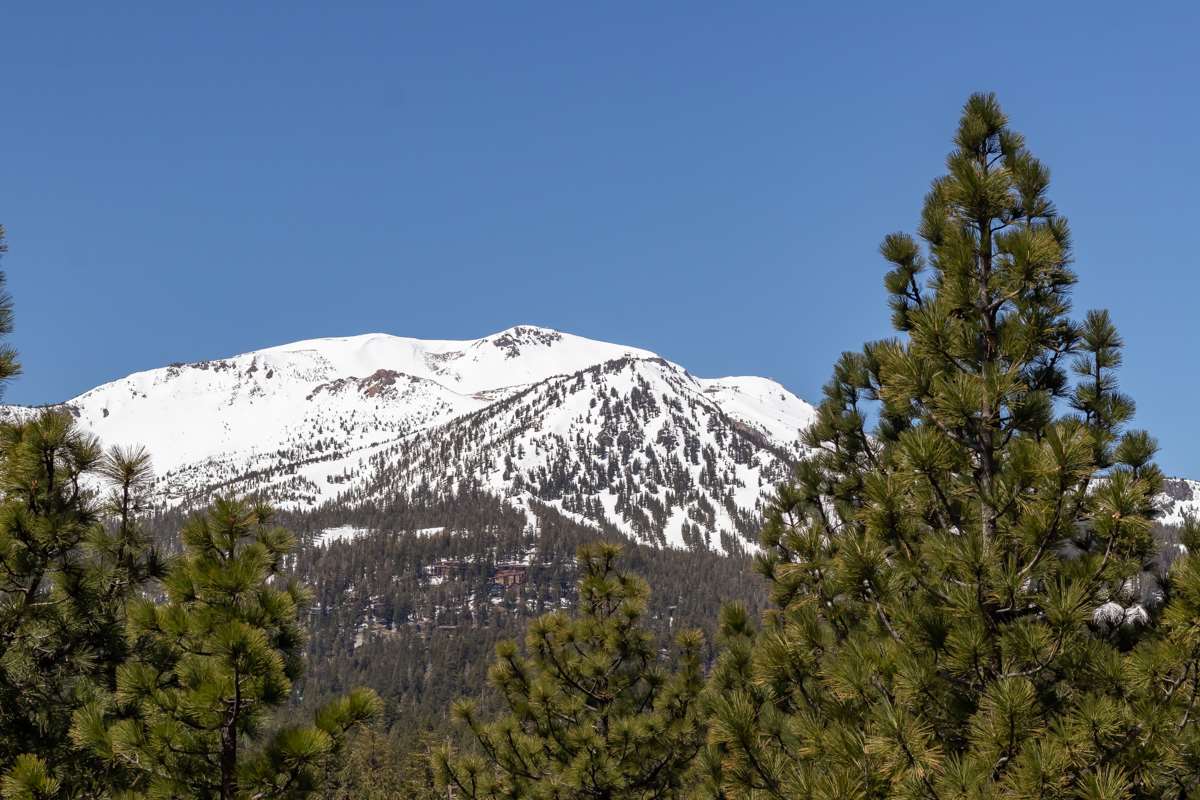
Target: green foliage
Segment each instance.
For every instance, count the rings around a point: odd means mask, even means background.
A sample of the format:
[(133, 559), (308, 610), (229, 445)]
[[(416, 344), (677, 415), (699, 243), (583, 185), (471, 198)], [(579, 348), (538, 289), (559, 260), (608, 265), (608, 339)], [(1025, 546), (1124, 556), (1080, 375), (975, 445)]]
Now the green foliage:
[[(5, 275), (0, 271), (0, 337), (8, 336), (13, 330), (13, 309), (12, 298), (4, 289)], [(20, 373), (20, 366), (17, 359), (16, 351), (9, 345), (3, 343), (0, 347), (0, 386)], [(7, 252), (7, 246), (4, 226), (0, 223), (0, 256)]]
[(1070, 320), (1071, 255), (1068, 226), (1046, 196), (1050, 173), (1029, 152), (991, 95), (974, 95), (964, 108), (945, 176), (932, 182), (916, 238), (890, 234), (880, 249), (892, 268), (885, 278), (898, 338), (871, 344), (840, 359), (806, 441), (813, 453), (779, 492), (764, 529), (760, 571), (769, 579), (774, 606), (757, 634), (735, 608), (723, 620), (724, 651), (713, 671), (708, 700), (713, 726), (699, 772), (709, 796), (745, 798), (1134, 798), (1194, 796), (1200, 776), (1200, 735), (1193, 706), (1200, 695), (1200, 569), (1185, 555), (1167, 573), (1152, 541), (1153, 498), (1162, 484), (1149, 435), (1124, 429), (1135, 409), (1114, 378), (1122, 343), (1106, 312), (1089, 312), (1081, 324)]
[(132, 771), (131, 795), (157, 798), (296, 798), (309, 796), (320, 784), (347, 732), (377, 714), (379, 701), (373, 692), (359, 689), (322, 707), (311, 725), (289, 727), (264, 735), (272, 713), (289, 700), (293, 682), (302, 672), (303, 617), (309, 597), (294, 581), (284, 582), (279, 572), (294, 539), (283, 529), (272, 525), (270, 509), (232, 500), (218, 500), (207, 514), (191, 519), (182, 532), (185, 554), (172, 565), (163, 583), (164, 601), (143, 600), (129, 610), (128, 635), (137, 656), (118, 667), (114, 696), (91, 704), (76, 715), (73, 732), (77, 740), (115, 767)]
[[(115, 689), (116, 666), (128, 656), (128, 644), (123, 634), (126, 608), (140, 584), (159, 573), (160, 564), (132, 519), (150, 471), (145, 453), (117, 450), (103, 453), (94, 438), (80, 433), (67, 413), (50, 411), (0, 429), (0, 642), (0, 775), (12, 769), (6, 789), (18, 796), (39, 796), (53, 786), (69, 797), (118, 780), (72, 744), (69, 734), (71, 713), (93, 697)], [(106, 479), (115, 487), (107, 501), (98, 501), (84, 487), (86, 482)], [(46, 779), (34, 779), (39, 770), (48, 770)]]
[(43, 760), (32, 754), (24, 754), (16, 758), (12, 768), (0, 781), (0, 796), (7, 800), (49, 800), (56, 796), (61, 787), (61, 783), (51, 775)]
[(433, 755), (438, 739), (430, 733), (421, 733), (413, 743), (395, 730), (387, 733), (375, 727), (366, 727), (350, 736), (338, 761), (338, 769), (331, 777), (322, 796), (328, 800), (444, 800), (446, 794), (437, 788), (433, 768)]
[(489, 678), (507, 705), (507, 712), (489, 724), (480, 719), (473, 702), (456, 703), (453, 713), (473, 734), (481, 755), (454, 756), (448, 749), (435, 754), (438, 782), (463, 798), (665, 798), (682, 796), (685, 772), (702, 742), (703, 730), (696, 703), (702, 685), (698, 653), (703, 641), (699, 633), (691, 630), (678, 636), (678, 668), (670, 673), (650, 634), (640, 626), (649, 592), (644, 580), (616, 570), (619, 547), (609, 544), (581, 546), (578, 556), (580, 573), (577, 614), (552, 612), (531, 623), (526, 638), (526, 656), (511, 642), (500, 644)]

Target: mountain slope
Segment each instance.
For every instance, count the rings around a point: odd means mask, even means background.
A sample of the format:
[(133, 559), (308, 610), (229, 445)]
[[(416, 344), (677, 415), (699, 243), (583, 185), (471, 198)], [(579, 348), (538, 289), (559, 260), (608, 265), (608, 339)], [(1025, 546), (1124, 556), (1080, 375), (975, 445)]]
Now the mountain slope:
[(812, 418), (813, 408), (771, 380), (750, 377), (700, 379), (649, 351), (591, 340), (535, 326), (519, 326), (473, 341), (429, 341), (378, 334), (300, 342), (221, 359), (144, 371), (93, 389), (64, 404), (106, 444), (145, 444), (152, 452), (159, 477), (155, 495), (164, 507), (190, 506), (217, 492), (259, 492), (286, 509), (378, 502), (422, 484), (449, 493), (468, 487), (497, 494), (518, 506), (539, 500), (586, 524), (617, 530), (652, 544), (736, 550), (751, 540), (762, 494), (787, 473), (788, 463), (800, 453), (799, 432)]
[[(646, 350), (591, 340), (535, 326), (518, 326), (472, 341), (431, 341), (377, 334), (304, 341), (225, 358), (140, 372), (93, 389), (63, 404), (106, 444), (146, 444), (153, 456), (158, 476), (154, 496), (161, 508), (190, 508), (219, 492), (260, 493), (280, 507), (296, 511), (381, 506), (414, 493), (446, 497), (465, 491), (491, 494), (522, 510), (538, 502), (583, 525), (660, 546), (740, 551), (754, 542), (763, 499), (802, 452), (798, 434), (813, 418), (814, 408), (773, 381), (756, 377), (700, 378)], [(1162, 525), (1179, 525), (1184, 514), (1200, 511), (1200, 484), (1172, 479), (1162, 498)]]
[(680, 547), (708, 547), (731, 551), (754, 541), (761, 497), (786, 476), (787, 466), (800, 450), (795, 437), (808, 409), (777, 386), (770, 395), (781, 399), (774, 408), (735, 384), (722, 386), (718, 392), (665, 360), (630, 357), (606, 362), (570, 375), (553, 377), (484, 409), (381, 448), (372, 458), (367, 481), (356, 490), (362, 499), (393, 494), (421, 484), (450, 493), (469, 487), (487, 488), (516, 500), (535, 498), (583, 522), (610, 526), (640, 541)]

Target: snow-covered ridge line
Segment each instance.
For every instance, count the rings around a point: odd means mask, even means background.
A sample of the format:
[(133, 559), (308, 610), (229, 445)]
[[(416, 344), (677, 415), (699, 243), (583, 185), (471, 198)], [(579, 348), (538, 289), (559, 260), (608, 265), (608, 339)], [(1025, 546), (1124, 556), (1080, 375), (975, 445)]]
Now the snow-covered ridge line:
[(692, 546), (701, 539), (713, 547), (747, 529), (761, 499), (761, 489), (786, 471), (784, 462), (799, 451), (799, 431), (812, 420), (813, 408), (772, 380), (750, 377), (702, 379), (649, 351), (524, 324), (473, 341), (424, 340), (381, 334), (307, 340), (228, 357), (143, 371), (97, 387), (63, 404), (106, 444), (145, 444), (153, 455), (158, 478), (156, 497), (167, 506), (203, 501), (211, 492), (262, 492), (281, 506), (297, 508), (371, 500), (373, 490), (404, 491), (385, 476), (402, 474), (447, 488), (469, 480), (520, 505), (536, 499), (601, 527), (612, 526), (653, 542)]

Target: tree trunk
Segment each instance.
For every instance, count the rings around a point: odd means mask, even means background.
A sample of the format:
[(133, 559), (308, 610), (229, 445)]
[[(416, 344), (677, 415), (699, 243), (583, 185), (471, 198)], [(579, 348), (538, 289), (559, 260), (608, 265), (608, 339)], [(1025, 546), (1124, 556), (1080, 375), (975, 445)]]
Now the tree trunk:
[(221, 800), (235, 800), (238, 790), (237, 777), (236, 773), (238, 757), (237, 725), (240, 712), (240, 676), (235, 667), (234, 678), (234, 695), (227, 724), (222, 730), (221, 739)]
[(221, 800), (235, 800), (237, 792), (237, 780), (236, 776), (237, 758), (237, 736), (235, 724), (236, 717), (222, 730), (220, 763), (221, 767)]
[[(992, 499), (992, 494), (996, 469), (995, 458), (996, 442), (993, 419), (999, 416), (998, 403), (994, 403), (986, 384), (999, 355), (997, 312), (993, 307), (989, 286), (993, 263), (991, 220), (985, 217), (977, 221), (980, 237), (980, 278), (979, 299), (984, 337), (980, 377), (983, 384), (980, 428), (978, 437), (981, 478), (981, 514), (984, 538), (993, 541), (997, 531), (996, 511)], [(987, 167), (985, 159), (983, 166), (986, 175)]]

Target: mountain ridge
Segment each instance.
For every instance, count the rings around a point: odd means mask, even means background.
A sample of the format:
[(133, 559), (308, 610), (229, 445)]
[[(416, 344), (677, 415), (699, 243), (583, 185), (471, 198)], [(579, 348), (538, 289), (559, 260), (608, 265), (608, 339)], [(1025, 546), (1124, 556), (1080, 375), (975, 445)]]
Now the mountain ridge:
[[(594, 340), (539, 326), (519, 325), (474, 340), (427, 340), (376, 333), (303, 340), (227, 357), (144, 370), (99, 386), (61, 404), (105, 444), (146, 445), (156, 463), (155, 505), (160, 508), (196, 508), (217, 493), (258, 494), (288, 510), (379, 504), (416, 490), (448, 497), (467, 490), (491, 493), (526, 513), (536, 501), (577, 523), (655, 545), (737, 552), (754, 549), (764, 502), (804, 451), (799, 432), (814, 419), (815, 408), (771, 379), (754, 376), (702, 378), (648, 350)], [(1161, 499), (1164, 525), (1178, 525), (1185, 514), (1200, 511), (1200, 483), (1172, 478)], [(8, 414), (29, 414), (32, 407), (6, 406)]]
[[(61, 404), (106, 444), (146, 444), (159, 470), (155, 494), (161, 507), (197, 505), (216, 492), (260, 493), (285, 508), (312, 508), (328, 503), (367, 503), (406, 489), (396, 475), (452, 492), (467, 488), (488, 490), (519, 506), (537, 499), (588, 525), (613, 527), (649, 543), (741, 549), (752, 542), (752, 522), (766, 494), (800, 452), (799, 431), (810, 422), (815, 409), (774, 381), (751, 376), (704, 379), (646, 349), (594, 340), (539, 326), (519, 325), (473, 340), (424, 340), (378, 333), (304, 340), (227, 357), (144, 370), (91, 389)], [(503, 417), (503, 427), (482, 433), (483, 420)], [(28, 407), (7, 407), (10, 413), (29, 413)]]

